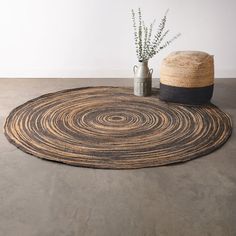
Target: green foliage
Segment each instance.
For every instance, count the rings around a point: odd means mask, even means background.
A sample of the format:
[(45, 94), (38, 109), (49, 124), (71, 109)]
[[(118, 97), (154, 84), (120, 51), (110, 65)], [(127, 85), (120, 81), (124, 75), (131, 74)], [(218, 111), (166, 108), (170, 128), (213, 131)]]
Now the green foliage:
[[(158, 53), (167, 46), (180, 36), (180, 33), (176, 35), (172, 38), (169, 40), (164, 41), (169, 32), (169, 30), (165, 30), (166, 23), (169, 10), (166, 11), (163, 17), (160, 22), (156, 33), (153, 36), (153, 29), (155, 22), (155, 20), (151, 23), (149, 27), (145, 25), (144, 21), (142, 19), (142, 13), (140, 8), (139, 7), (137, 14), (138, 14), (138, 18), (136, 20), (136, 14), (134, 10), (132, 8), (132, 17), (134, 33), (134, 37), (136, 50), (136, 54), (139, 61), (146, 61), (148, 60)], [(137, 26), (137, 22), (138, 20), (138, 24)]]

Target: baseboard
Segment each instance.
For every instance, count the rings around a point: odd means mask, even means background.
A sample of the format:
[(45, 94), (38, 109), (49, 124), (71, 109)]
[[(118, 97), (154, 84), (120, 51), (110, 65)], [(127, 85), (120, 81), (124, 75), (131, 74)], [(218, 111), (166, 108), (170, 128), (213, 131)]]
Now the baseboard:
[[(12, 70), (12, 72), (8, 71), (3, 71), (5, 70), (0, 71), (0, 79), (3, 78), (10, 78), (8, 79), (15, 78), (53, 78), (51, 79), (58, 78), (76, 78), (74, 79), (81, 78), (91, 79), (95, 78), (112, 79), (127, 78), (131, 78), (133, 77), (133, 73), (132, 69), (128, 70), (107, 70), (103, 69), (105, 70), (28, 70), (30, 71), (24, 70), (26, 71), (20, 70)], [(217, 70), (216, 68), (215, 73), (215, 78), (236, 78), (236, 70)], [(153, 78), (159, 78), (159, 74), (157, 70), (155, 72), (154, 70)]]

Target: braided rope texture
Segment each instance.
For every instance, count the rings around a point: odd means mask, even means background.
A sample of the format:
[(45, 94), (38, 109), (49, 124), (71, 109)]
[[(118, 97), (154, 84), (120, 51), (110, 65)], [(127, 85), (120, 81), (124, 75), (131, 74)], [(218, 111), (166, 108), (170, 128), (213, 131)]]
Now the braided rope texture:
[(186, 161), (205, 155), (215, 150), (224, 144), (230, 136), (232, 131), (232, 125), (230, 117), (214, 105), (192, 106), (164, 102), (159, 99), (159, 90), (154, 90), (152, 97), (134, 97), (132, 88), (112, 87), (87, 87), (82, 88), (66, 90), (44, 95), (29, 101), (13, 110), (7, 118), (4, 127), (6, 137), (10, 142), (23, 151), (37, 157), (76, 166), (85, 167), (116, 169), (129, 169), (159, 166)]
[(204, 52), (196, 51), (180, 51), (176, 52), (173, 52), (162, 61), (160, 71), (160, 82), (163, 84), (176, 87), (191, 88), (198, 88), (210, 86), (214, 84), (214, 57)]

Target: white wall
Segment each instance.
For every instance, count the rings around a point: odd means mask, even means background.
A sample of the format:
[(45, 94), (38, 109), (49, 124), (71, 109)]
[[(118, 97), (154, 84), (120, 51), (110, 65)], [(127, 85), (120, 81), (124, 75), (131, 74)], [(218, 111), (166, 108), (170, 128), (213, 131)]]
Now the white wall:
[(215, 61), (216, 77), (236, 77), (236, 27), (236, 0), (132, 0), (4, 0), (0, 0), (0, 77), (132, 77), (132, 68), (136, 61), (135, 51), (133, 42), (132, 25), (130, 12), (131, 8), (141, 7), (146, 21), (151, 22), (153, 18), (160, 19), (166, 9), (170, 8), (168, 27), (172, 30), (173, 34), (181, 32), (182, 36), (167, 49), (150, 61), (150, 66), (156, 70), (154, 76), (158, 76), (158, 66), (162, 58), (166, 56), (170, 51), (179, 50), (203, 50), (215, 55)]

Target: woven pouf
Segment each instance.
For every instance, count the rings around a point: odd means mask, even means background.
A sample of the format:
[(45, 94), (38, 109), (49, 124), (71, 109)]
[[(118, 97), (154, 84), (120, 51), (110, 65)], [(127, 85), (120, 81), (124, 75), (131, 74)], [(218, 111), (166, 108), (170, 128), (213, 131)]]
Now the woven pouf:
[(160, 99), (165, 101), (172, 102), (182, 103), (187, 104), (201, 104), (209, 102), (212, 97), (213, 93), (214, 79), (214, 57), (204, 52), (194, 51), (179, 51), (172, 53), (163, 60), (161, 65), (160, 72)]

